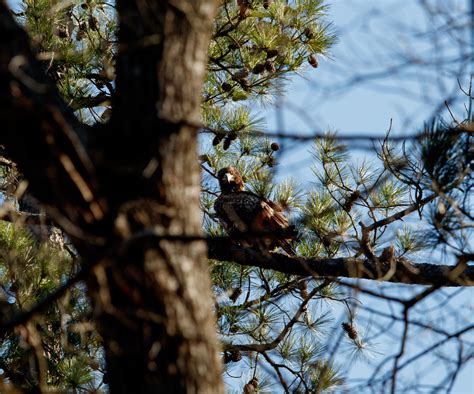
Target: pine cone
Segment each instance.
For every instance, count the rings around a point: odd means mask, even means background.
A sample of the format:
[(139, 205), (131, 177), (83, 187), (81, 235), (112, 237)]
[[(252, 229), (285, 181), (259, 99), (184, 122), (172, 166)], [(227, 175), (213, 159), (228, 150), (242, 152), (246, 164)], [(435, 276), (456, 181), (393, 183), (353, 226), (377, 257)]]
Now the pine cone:
[(311, 39), (314, 37), (314, 33), (312, 29), (308, 27), (307, 26), (304, 30), (304, 35), (305, 33), (306, 38)]
[(379, 260), (383, 262), (387, 262), (391, 263), (393, 261), (395, 252), (395, 248), (391, 245), (383, 249), (382, 253), (379, 257)]
[(229, 139), (227, 135), (225, 139), (224, 138), (223, 149), (227, 151), (230, 146), (232, 140)]
[(242, 68), (233, 74), (232, 79), (236, 81), (238, 81), (244, 79), (249, 75), (249, 71), (247, 67), (244, 67)]
[(300, 291), (300, 293), (303, 299), (306, 299), (308, 296), (308, 288), (307, 281), (306, 280), (298, 282), (298, 287)]
[(268, 59), (265, 63), (265, 68), (268, 72), (273, 73), (277, 72), (276, 71), (275, 65), (274, 65), (273, 61), (269, 60)]
[(254, 74), (258, 74), (262, 73), (265, 69), (265, 63), (258, 63), (253, 67), (252, 72)]
[(222, 90), (225, 92), (230, 92), (228, 91), (232, 90), (232, 85), (228, 84), (230, 83), (224, 82), (221, 86)]
[(314, 54), (313, 54), (309, 56), (308, 59), (309, 64), (314, 68), (317, 68), (319, 64), (317, 58)]
[(234, 289), (233, 290), (230, 296), (229, 297), (230, 300), (235, 303), (238, 298), (242, 293), (242, 289), (239, 287)]
[(222, 140), (224, 137), (224, 135), (222, 134), (217, 134), (214, 138), (212, 142), (212, 145), (215, 146), (219, 144)]
[(226, 364), (232, 362), (237, 362), (241, 360), (242, 358), (241, 352), (238, 350), (231, 350), (233, 351), (228, 351), (224, 352), (224, 358), (223, 362)]
[(355, 202), (360, 196), (360, 192), (357, 190), (356, 190), (348, 196), (343, 206), (343, 209), (347, 212), (349, 212), (352, 208)]
[(250, 7), (251, 9), (250, 1), (248, 0), (237, 0), (237, 3), (239, 7), (239, 15), (242, 19), (247, 17), (248, 15)]
[(252, 394), (257, 392), (258, 386), (258, 379), (256, 378), (252, 378), (244, 387), (244, 391), (243, 389), (244, 394)]
[(273, 151), (278, 151), (280, 148), (279, 144), (276, 142), (272, 142), (270, 146), (270, 147), (272, 150)]
[(279, 55), (279, 51), (276, 49), (270, 49), (266, 51), (267, 53), (267, 59), (270, 59), (275, 57)]
[(96, 31), (98, 30), (98, 26), (97, 19), (91, 14), (89, 17), (88, 21), (90, 29)]
[(342, 327), (346, 333), (347, 333), (349, 338), (353, 340), (356, 340), (358, 336), (358, 334), (354, 326), (350, 323), (344, 322), (343, 324), (342, 322)]

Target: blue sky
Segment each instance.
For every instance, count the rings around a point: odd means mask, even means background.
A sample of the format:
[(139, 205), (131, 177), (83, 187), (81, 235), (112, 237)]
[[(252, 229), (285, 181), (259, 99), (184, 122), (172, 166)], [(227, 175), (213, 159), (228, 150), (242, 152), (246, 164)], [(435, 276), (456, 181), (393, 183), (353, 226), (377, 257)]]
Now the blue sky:
[[(423, 127), (423, 123), (431, 118), (439, 102), (455, 93), (457, 98), (461, 98), (456, 79), (445, 70), (440, 73), (426, 67), (417, 73), (402, 70), (400, 77), (390, 76), (345, 88), (343, 82), (364, 74), (383, 71), (398, 63), (396, 55), (405, 52), (416, 61), (416, 56), (423, 58), (433, 53), (433, 46), (426, 38), (426, 34), (435, 22), (442, 26), (442, 21), (429, 21), (420, 8), (420, 2), (415, 0), (334, 0), (326, 2), (330, 5), (328, 19), (333, 22), (340, 39), (332, 50), (330, 59), (321, 58), (319, 69), (307, 68), (303, 78), (295, 77), (288, 86), (286, 97), (280, 106), (266, 112), (266, 121), (269, 129), (290, 132), (304, 132), (332, 130), (347, 134), (379, 133), (382, 137), (388, 129), (392, 119), (392, 135), (416, 133)], [(311, 161), (307, 145), (291, 151), (284, 158), (285, 166), (291, 168), (293, 176), (300, 180), (309, 181), (311, 176), (307, 169)], [(462, 0), (448, 0), (443, 2), (464, 11), (468, 1)], [(439, 43), (441, 55), (448, 56), (450, 43)], [(453, 104), (453, 111), (459, 114), (461, 110), (459, 104)], [(463, 74), (464, 78), (461, 82), (467, 87), (469, 76)], [(413, 25), (413, 31), (404, 28)]]

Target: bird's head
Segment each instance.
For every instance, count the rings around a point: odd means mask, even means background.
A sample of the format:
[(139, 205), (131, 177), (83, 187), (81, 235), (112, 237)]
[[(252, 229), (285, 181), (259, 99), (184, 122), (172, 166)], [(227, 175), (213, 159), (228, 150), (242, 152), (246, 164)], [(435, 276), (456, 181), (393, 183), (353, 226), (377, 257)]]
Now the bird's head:
[(235, 167), (227, 167), (219, 170), (217, 175), (220, 187), (222, 193), (228, 193), (240, 191), (244, 191), (244, 185), (242, 177), (239, 172)]

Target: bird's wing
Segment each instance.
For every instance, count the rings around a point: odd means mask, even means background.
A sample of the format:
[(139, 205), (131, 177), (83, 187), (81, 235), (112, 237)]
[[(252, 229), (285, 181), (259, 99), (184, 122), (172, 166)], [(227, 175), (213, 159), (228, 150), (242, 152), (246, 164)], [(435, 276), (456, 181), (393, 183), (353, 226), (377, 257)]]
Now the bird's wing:
[(293, 226), (290, 226), (288, 221), (279, 205), (271, 201), (261, 197), (251, 192), (243, 191), (218, 196), (214, 207), (217, 216), (230, 236), (248, 233), (249, 237), (260, 238), (266, 238), (267, 243), (282, 247), (289, 255), (294, 255), (295, 253), (291, 246), (291, 241), (296, 238), (296, 233)]
[(294, 255), (296, 254), (291, 245), (291, 241), (296, 238), (296, 232), (294, 226), (290, 226), (288, 220), (284, 215), (280, 206), (269, 200), (262, 199), (260, 204), (261, 210), (255, 218), (254, 227), (257, 227), (262, 230), (275, 232), (275, 241), (276, 245), (280, 246), (284, 251), (290, 255)]
[(287, 218), (283, 214), (280, 208), (274, 203), (270, 201), (265, 199), (261, 199), (260, 204), (261, 209), (255, 220), (262, 221), (262, 227), (266, 227), (268, 230), (277, 230), (286, 228), (289, 224)]
[(253, 231), (252, 224), (254, 218), (261, 209), (260, 206), (260, 199), (258, 196), (244, 192), (233, 192), (235, 193), (222, 194), (218, 197), (214, 205), (214, 208), (217, 216), (224, 225), (224, 226), (229, 233), (236, 232), (244, 233)]

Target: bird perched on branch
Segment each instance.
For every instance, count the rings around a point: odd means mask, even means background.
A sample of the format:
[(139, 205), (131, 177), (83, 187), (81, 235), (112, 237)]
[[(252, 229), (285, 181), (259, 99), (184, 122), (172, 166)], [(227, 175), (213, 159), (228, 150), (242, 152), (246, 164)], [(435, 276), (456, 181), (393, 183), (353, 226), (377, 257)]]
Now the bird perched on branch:
[(297, 238), (295, 227), (290, 225), (279, 205), (244, 189), (244, 183), (241, 175), (235, 167), (227, 167), (219, 170), (217, 174), (221, 192), (214, 205), (216, 214), (229, 236), (242, 246), (255, 247), (266, 250), (271, 250), (278, 246), (290, 255), (296, 255), (291, 245), (291, 241)]

